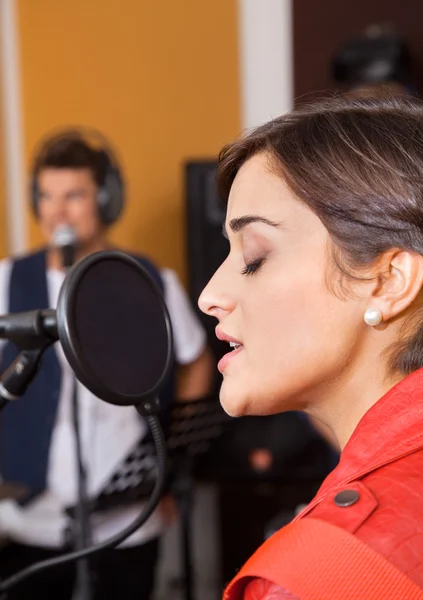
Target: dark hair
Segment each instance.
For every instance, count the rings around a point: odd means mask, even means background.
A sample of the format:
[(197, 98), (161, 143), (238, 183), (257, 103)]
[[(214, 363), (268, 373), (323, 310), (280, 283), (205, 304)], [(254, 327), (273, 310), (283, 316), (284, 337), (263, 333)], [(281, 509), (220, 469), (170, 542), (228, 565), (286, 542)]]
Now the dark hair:
[[(333, 241), (337, 265), (345, 273), (342, 263), (350, 269), (371, 264), (384, 252), (392, 248), (406, 249), (423, 255), (423, 104), (414, 98), (397, 96), (390, 98), (352, 98), (336, 97), (299, 108), (257, 128), (242, 138), (224, 147), (220, 154), (217, 182), (221, 197), (226, 200), (235, 177), (242, 164), (257, 153), (268, 153), (273, 169), (278, 170), (295, 196), (309, 207), (322, 221)], [(418, 329), (412, 331), (395, 351), (391, 363), (393, 369), (409, 373), (423, 366), (423, 322)]]
[(109, 160), (107, 154), (104, 150), (95, 148), (90, 145), (78, 134), (68, 133), (51, 137), (45, 141), (36, 156), (33, 168), (33, 175), (35, 179), (44, 168), (57, 168), (86, 169), (90, 170), (93, 177), (98, 186), (103, 186), (105, 181)]

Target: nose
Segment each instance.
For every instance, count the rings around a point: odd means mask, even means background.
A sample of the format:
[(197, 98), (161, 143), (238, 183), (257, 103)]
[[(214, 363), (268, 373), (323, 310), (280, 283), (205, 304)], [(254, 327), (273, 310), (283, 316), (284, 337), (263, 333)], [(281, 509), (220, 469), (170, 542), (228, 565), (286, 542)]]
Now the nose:
[(235, 300), (231, 288), (227, 270), (225, 267), (225, 261), (214, 274), (202, 292), (198, 301), (198, 306), (203, 313), (216, 318), (220, 321), (225, 315), (230, 313), (235, 308)]
[(57, 221), (66, 221), (67, 219), (68, 207), (68, 203), (65, 198), (60, 197), (56, 197), (53, 205), (54, 207), (54, 217), (55, 215)]
[(48, 218), (51, 223), (56, 225), (66, 221), (67, 217), (67, 204), (65, 199), (59, 195), (51, 195), (47, 198), (42, 199), (40, 206), (40, 211), (42, 215), (46, 218)]

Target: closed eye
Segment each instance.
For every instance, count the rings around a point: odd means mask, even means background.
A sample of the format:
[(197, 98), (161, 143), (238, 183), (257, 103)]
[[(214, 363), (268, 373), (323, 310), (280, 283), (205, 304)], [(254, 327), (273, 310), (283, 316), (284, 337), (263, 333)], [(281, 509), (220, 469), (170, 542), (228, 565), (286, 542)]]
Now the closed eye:
[(259, 258), (245, 265), (244, 269), (241, 271), (242, 275), (251, 275), (257, 272), (264, 262), (265, 258)]

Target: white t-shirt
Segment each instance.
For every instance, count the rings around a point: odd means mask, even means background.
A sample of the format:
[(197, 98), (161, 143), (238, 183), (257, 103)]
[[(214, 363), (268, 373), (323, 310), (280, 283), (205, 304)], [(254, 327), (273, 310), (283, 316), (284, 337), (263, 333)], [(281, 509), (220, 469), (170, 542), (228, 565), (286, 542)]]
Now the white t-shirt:
[[(59, 547), (63, 545), (65, 532), (70, 522), (62, 509), (77, 504), (77, 466), (75, 458), (75, 443), (71, 407), (74, 376), (60, 345), (56, 342), (55, 347), (62, 370), (62, 378), (58, 410), (50, 448), (46, 490), (31, 503), (23, 508), (11, 500), (0, 501), (0, 535), (25, 544), (46, 547)], [(147, 431), (147, 426), (133, 407), (122, 407), (109, 404), (100, 400), (78, 381), (78, 391), (82, 453), (87, 473), (87, 492), (95, 498), (115, 473), (117, 468), (136, 446)], [(161, 272), (164, 284), (164, 292), (173, 330), (176, 361), (180, 364), (187, 364), (199, 357), (206, 345), (206, 335), (175, 272), (164, 268)], [(91, 522), (94, 542), (104, 541), (130, 524), (141, 512), (142, 504), (138, 503), (92, 515)], [(167, 524), (159, 506), (144, 525), (125, 541), (122, 546), (142, 543), (161, 534)], [(7, 259), (0, 261), (0, 315), (8, 312), (9, 285), (12, 262)], [(50, 307), (56, 308), (60, 288), (64, 279), (64, 273), (50, 269), (47, 274), (48, 291)], [(5, 342), (1, 340), (1, 349)]]

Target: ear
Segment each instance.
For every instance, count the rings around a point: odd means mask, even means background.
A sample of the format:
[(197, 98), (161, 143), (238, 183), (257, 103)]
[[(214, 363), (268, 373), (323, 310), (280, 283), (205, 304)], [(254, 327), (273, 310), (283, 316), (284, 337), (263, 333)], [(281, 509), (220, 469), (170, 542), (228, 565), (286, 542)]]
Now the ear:
[(369, 308), (378, 308), (382, 313), (384, 322), (398, 316), (412, 306), (423, 286), (423, 256), (414, 252), (403, 250), (395, 250), (385, 253), (382, 260), (383, 264), (383, 272), (380, 277), (379, 284), (372, 294), (372, 305), (369, 298)]

